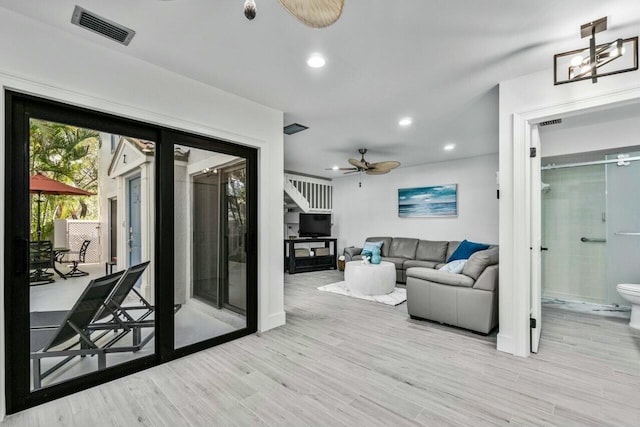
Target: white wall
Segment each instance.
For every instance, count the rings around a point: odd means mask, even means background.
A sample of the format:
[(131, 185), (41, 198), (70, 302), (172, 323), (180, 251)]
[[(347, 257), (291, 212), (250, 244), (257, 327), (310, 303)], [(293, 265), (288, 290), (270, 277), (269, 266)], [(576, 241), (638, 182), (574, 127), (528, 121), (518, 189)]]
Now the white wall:
[[(597, 84), (586, 81), (553, 86), (553, 70), (549, 69), (508, 81), (500, 84), (499, 128), (500, 166), (500, 255), (501, 259), (499, 301), (499, 314), (500, 331), (498, 335), (498, 350), (522, 356), (529, 356), (529, 332), (530, 294), (528, 271), (530, 264), (530, 242), (522, 238), (528, 212), (528, 202), (521, 197), (527, 192), (526, 164), (528, 147), (516, 147), (521, 156), (514, 156), (514, 113), (537, 122), (559, 117), (569, 112), (588, 111), (599, 108), (606, 104), (630, 102), (640, 96), (640, 80), (638, 71), (600, 78)], [(518, 134), (518, 142), (525, 136)]]
[[(483, 156), (447, 162), (435, 163), (396, 169), (386, 175), (378, 176), (352, 176), (334, 179), (334, 234), (338, 239), (338, 249), (340, 254), (345, 246), (361, 246), (367, 236), (412, 237), (429, 240), (461, 240), (466, 239), (478, 242), (498, 243), (498, 201), (496, 197), (496, 173), (498, 166), (498, 158), (497, 154)], [(442, 184), (458, 184), (458, 218), (398, 218), (398, 188), (405, 188), (444, 185)], [(362, 178), (362, 187), (358, 188), (358, 183)]]
[[(282, 237), (283, 151), (283, 113), (211, 87), (125, 55), (126, 48), (115, 44), (113, 49), (107, 49), (7, 10), (0, 8), (0, 87), (13, 89), (127, 117), (233, 141), (259, 148), (259, 326), (262, 331), (283, 324), (285, 320), (283, 308)], [(4, 367), (4, 313), (0, 317), (0, 365)], [(4, 91), (0, 109), (0, 146), (4, 148)], [(2, 369), (0, 400), (0, 414), (4, 414), (4, 372)], [(4, 202), (4, 174), (0, 174), (0, 191)], [(4, 259), (4, 232), (0, 248), (0, 260)], [(0, 294), (0, 307), (4, 307), (3, 290)], [(4, 165), (4, 149), (1, 154), (0, 164)], [(4, 224), (4, 217), (0, 208), (0, 223)], [(0, 276), (4, 277), (4, 266), (0, 265)]]
[(547, 157), (625, 147), (640, 145), (640, 121), (638, 117), (628, 117), (620, 119), (583, 125), (574, 127), (554, 129), (554, 126), (541, 128), (540, 135), (542, 156)]

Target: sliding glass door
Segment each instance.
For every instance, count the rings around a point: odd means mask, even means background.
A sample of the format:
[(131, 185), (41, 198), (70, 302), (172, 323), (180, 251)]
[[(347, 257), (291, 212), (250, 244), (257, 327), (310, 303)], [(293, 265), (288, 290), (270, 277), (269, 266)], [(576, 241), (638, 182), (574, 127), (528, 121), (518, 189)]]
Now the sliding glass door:
[(255, 212), (253, 196), (256, 187), (250, 182), (253, 174), (246, 166), (254, 161), (252, 151), (230, 150), (228, 146), (211, 144), (197, 138), (186, 138), (176, 135), (175, 142), (174, 192), (175, 196), (174, 234), (175, 246), (175, 295), (174, 347), (178, 349), (201, 345), (247, 328), (252, 316), (247, 313), (248, 277), (253, 273), (247, 261), (249, 248), (247, 242), (252, 232), (250, 212)]
[(7, 344), (7, 409), (11, 413), (256, 331), (257, 323), (257, 256), (255, 249), (257, 218), (257, 151), (226, 142), (204, 138), (7, 91), (7, 117), (5, 227), (5, 316)]

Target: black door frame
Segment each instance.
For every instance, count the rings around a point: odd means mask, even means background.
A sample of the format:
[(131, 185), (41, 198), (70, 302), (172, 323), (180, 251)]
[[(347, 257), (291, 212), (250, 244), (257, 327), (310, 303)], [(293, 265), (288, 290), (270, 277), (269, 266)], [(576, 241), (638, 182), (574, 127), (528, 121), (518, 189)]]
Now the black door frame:
[[(257, 332), (257, 220), (258, 180), (257, 149), (142, 122), (7, 90), (5, 94), (5, 258), (4, 296), (5, 300), (5, 361), (7, 414), (11, 414), (148, 368), (252, 333)], [(28, 158), (29, 118), (34, 118), (148, 140), (156, 143), (155, 159), (155, 252), (154, 267), (156, 306), (155, 354), (147, 356), (38, 390), (30, 392), (29, 322), (28, 247), (30, 229), (29, 219), (29, 177)], [(248, 199), (247, 218), (247, 324), (245, 328), (182, 348), (174, 349), (174, 144), (179, 144), (246, 158), (247, 162)]]

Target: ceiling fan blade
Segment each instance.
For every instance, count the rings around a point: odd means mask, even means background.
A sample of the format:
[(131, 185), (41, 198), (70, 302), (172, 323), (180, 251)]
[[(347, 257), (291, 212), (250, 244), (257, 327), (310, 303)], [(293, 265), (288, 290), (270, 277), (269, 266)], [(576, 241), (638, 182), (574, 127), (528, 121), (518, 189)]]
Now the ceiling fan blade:
[(365, 171), (365, 173), (369, 175), (379, 175), (386, 174), (390, 172), (390, 169), (370, 169)]
[(356, 169), (357, 170), (352, 170), (344, 173), (345, 175), (348, 174), (358, 173), (360, 171)]
[(323, 170), (331, 170), (348, 171), (355, 171), (358, 169), (354, 167), (355, 168), (336, 168), (338, 169), (330, 168), (326, 168)]
[(321, 28), (326, 27), (334, 23), (340, 18), (344, 4), (344, 0), (280, 0), (281, 5), (293, 16), (304, 24), (314, 28)]
[(381, 162), (373, 163), (369, 165), (370, 169), (382, 170), (386, 170), (388, 171), (392, 169), (394, 169), (400, 166), (400, 162), (394, 161), (385, 161)]
[(368, 169), (368, 166), (366, 162), (365, 162), (350, 158), (348, 161), (349, 163), (357, 168), (362, 169)]

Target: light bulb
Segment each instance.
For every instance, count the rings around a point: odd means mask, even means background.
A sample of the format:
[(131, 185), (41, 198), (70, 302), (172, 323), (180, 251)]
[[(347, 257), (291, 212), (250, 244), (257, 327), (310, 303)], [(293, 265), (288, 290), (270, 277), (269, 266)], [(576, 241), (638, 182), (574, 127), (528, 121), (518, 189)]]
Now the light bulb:
[(579, 55), (575, 56), (571, 59), (571, 65), (575, 67), (580, 65), (582, 63), (583, 59), (583, 57)]
[(256, 16), (257, 9), (256, 7), (255, 0), (246, 0), (244, 4), (244, 13), (245, 17), (249, 20), (253, 20)]

